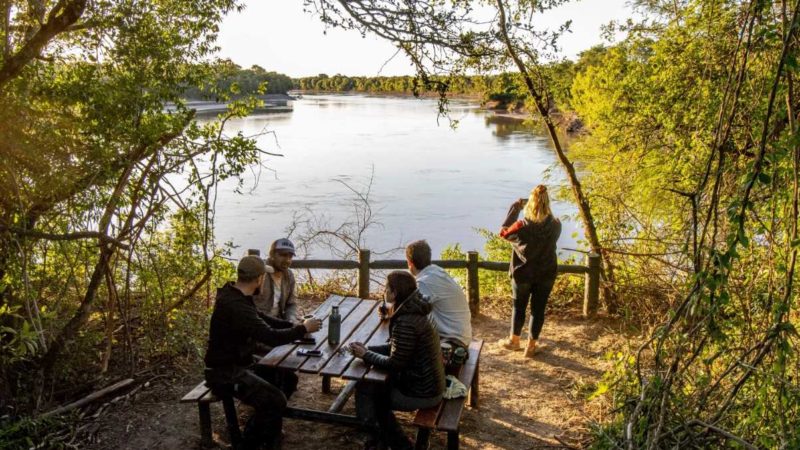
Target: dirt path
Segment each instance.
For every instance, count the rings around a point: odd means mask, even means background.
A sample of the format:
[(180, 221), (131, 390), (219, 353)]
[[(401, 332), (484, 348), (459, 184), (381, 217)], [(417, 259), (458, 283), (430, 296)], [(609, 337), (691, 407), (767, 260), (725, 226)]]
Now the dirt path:
[[(603, 356), (623, 343), (623, 338), (613, 330), (614, 323), (602, 318), (590, 321), (583, 320), (576, 310), (549, 315), (542, 336), (543, 347), (533, 360), (525, 358), (521, 352), (508, 352), (495, 344), (507, 333), (509, 310), (487, 307), (474, 322), (475, 336), (486, 341), (481, 360), (480, 405), (478, 409), (465, 409), (461, 425), (462, 449), (505, 449), (570, 448), (563, 445), (578, 446), (586, 435), (589, 421), (603, 418), (607, 408), (600, 400), (590, 401), (585, 400), (608, 365)], [(131, 403), (117, 406), (103, 416), (93, 427), (85, 449), (199, 449), (199, 432), (196, 406), (178, 404), (178, 399), (201, 380), (198, 373), (145, 388)], [(283, 449), (358, 449), (364, 439), (352, 430), (291, 420), (286, 420)], [(320, 379), (301, 375), (300, 390), (292, 397), (291, 404), (327, 407), (343, 384), (333, 383), (333, 395), (320, 394)], [(215, 403), (212, 407), (215, 436), (221, 448), (227, 439), (221, 406)], [(431, 440), (431, 449), (446, 449), (446, 434), (434, 433)], [(352, 398), (343, 412), (352, 413), (354, 407)]]

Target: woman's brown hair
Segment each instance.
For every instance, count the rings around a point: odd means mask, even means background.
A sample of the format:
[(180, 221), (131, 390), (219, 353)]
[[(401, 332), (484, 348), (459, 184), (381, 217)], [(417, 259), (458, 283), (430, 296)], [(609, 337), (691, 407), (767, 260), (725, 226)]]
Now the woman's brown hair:
[(395, 309), (406, 300), (413, 292), (417, 290), (417, 285), (415, 277), (407, 271), (392, 271), (387, 277), (386, 288), (395, 294)]

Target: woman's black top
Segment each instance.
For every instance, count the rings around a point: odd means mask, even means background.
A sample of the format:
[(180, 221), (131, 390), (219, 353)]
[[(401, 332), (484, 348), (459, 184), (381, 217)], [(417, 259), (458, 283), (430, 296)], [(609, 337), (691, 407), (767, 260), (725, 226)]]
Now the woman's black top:
[(428, 398), (438, 396), (445, 391), (445, 372), (442, 359), (439, 336), (427, 318), (432, 307), (420, 298), (419, 293), (415, 291), (397, 310), (390, 320), (390, 342), (388, 347), (371, 347), (364, 357), (364, 361), (377, 367), (385, 369), (389, 372), (391, 382), (403, 395), (419, 398)]
[(561, 232), (561, 224), (559, 220), (551, 215), (541, 222), (534, 222), (524, 218), (519, 220), (517, 218), (522, 208), (515, 203), (511, 207), (503, 225), (504, 229), (500, 232), (500, 236), (512, 243), (513, 250), (509, 273), (516, 282), (523, 283), (552, 282), (557, 274), (557, 261), (556, 244)]

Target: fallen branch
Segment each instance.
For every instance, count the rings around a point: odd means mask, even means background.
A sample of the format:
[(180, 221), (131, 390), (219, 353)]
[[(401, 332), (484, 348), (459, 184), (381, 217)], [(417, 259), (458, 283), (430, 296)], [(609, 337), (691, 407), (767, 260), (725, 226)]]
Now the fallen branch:
[(126, 387), (133, 383), (134, 379), (128, 379), (122, 380), (112, 385), (91, 394), (77, 401), (43, 414), (41, 417), (43, 418), (55, 416), (71, 410), (75, 409), (92, 402), (108, 394)]

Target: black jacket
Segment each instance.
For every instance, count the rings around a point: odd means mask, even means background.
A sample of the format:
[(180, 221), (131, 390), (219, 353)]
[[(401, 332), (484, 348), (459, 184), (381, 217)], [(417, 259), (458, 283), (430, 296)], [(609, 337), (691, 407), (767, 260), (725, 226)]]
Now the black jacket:
[(541, 222), (533, 222), (527, 219), (516, 220), (522, 208), (512, 205), (502, 226), (507, 228), (499, 234), (505, 239), (511, 242), (513, 248), (512, 259), (509, 270), (510, 275), (516, 282), (529, 283), (553, 282), (557, 274), (557, 261), (556, 244), (561, 232), (561, 224), (559, 220), (551, 215)]
[(303, 325), (293, 325), (292, 323), (261, 314), (257, 310), (252, 297), (245, 295), (230, 282), (217, 290), (215, 305), (211, 318), (208, 347), (205, 357), (206, 367), (222, 369), (251, 366), (252, 362), (252, 354), (258, 342), (273, 346), (283, 345), (303, 337), (307, 331)]
[(437, 397), (445, 391), (445, 373), (441, 353), (439, 336), (430, 323), (427, 316), (431, 310), (431, 306), (423, 301), (417, 291), (402, 304), (390, 320), (390, 343), (388, 348), (372, 347), (364, 356), (364, 361), (389, 372), (390, 380), (404, 395), (419, 398)]

